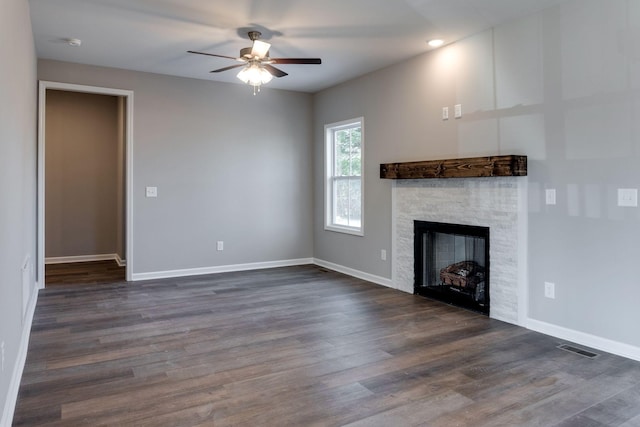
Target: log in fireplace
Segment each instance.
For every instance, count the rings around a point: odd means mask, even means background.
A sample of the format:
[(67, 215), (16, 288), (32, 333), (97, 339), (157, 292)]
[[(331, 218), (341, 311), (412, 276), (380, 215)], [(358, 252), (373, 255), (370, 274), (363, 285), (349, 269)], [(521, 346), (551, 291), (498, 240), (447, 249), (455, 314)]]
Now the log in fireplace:
[(490, 308), (489, 288), (490, 284), (489, 243), (489, 228), (485, 227), (424, 221), (415, 220), (414, 225), (414, 293), (420, 295), (488, 315)]

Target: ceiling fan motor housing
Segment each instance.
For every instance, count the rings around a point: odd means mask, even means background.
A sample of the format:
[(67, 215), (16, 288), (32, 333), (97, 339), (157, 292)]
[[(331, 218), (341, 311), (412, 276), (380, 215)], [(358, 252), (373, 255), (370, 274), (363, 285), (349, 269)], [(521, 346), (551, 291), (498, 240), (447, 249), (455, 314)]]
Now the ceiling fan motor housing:
[(240, 50), (240, 58), (247, 57), (245, 58), (250, 58), (252, 57), (251, 53), (252, 51), (252, 47), (245, 47)]

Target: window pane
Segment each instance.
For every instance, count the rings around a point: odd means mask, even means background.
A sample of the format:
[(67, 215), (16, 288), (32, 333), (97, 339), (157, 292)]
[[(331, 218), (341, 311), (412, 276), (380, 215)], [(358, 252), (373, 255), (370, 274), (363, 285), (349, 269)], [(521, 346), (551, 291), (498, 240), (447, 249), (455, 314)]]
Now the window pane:
[(349, 204), (350, 200), (349, 195), (349, 180), (341, 180), (339, 179), (334, 181), (334, 186), (335, 190), (334, 195), (334, 216), (333, 223), (339, 225), (349, 225)]
[(353, 227), (361, 227), (361, 180), (358, 178), (338, 179), (334, 179), (334, 204), (333, 223), (337, 225), (341, 225)]
[(361, 225), (361, 179), (349, 179), (349, 203), (350, 207), (349, 212), (349, 226), (360, 227)]
[(361, 128), (357, 127), (350, 130), (351, 148), (351, 176), (361, 176)]
[(350, 132), (346, 130), (335, 131), (336, 144), (335, 145), (335, 176), (350, 176), (351, 151), (351, 145)]

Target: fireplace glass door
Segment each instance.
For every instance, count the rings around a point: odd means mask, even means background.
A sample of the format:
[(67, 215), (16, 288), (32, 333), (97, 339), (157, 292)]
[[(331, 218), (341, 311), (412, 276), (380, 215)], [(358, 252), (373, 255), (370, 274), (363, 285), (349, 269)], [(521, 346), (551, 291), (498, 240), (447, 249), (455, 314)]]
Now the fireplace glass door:
[(451, 304), (483, 313), (489, 314), (489, 228), (421, 221), (414, 221), (415, 240), (414, 244), (415, 260), (415, 293)]

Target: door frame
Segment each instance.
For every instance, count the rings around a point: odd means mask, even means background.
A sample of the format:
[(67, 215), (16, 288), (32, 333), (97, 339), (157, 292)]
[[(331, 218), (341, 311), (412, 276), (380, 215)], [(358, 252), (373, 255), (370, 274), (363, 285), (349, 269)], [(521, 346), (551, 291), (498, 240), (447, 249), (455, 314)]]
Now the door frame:
[(38, 114), (38, 126), (37, 169), (38, 173), (37, 192), (37, 273), (36, 282), (39, 289), (43, 289), (45, 285), (45, 162), (45, 154), (46, 142), (45, 138), (46, 120), (46, 93), (48, 89), (117, 96), (124, 97), (126, 106), (125, 119), (126, 124), (125, 143), (125, 215), (126, 281), (132, 281), (133, 267), (133, 152), (133, 103), (134, 91), (127, 90), (56, 82), (40, 80), (39, 85)]

